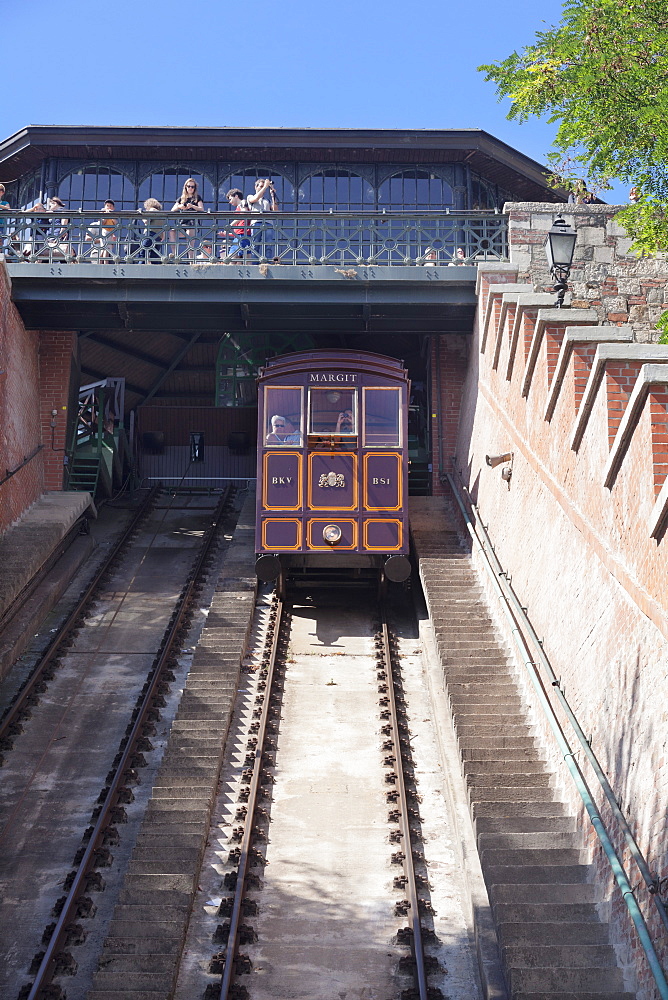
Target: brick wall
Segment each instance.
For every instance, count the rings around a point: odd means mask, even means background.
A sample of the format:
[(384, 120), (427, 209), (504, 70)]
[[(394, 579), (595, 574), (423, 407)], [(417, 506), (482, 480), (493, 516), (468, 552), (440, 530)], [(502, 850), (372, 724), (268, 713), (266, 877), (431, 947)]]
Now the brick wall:
[[(622, 255), (624, 237), (616, 234), (607, 208), (583, 206), (577, 226), (598, 231), (580, 268), (579, 287), (598, 284), (559, 319), (551, 308), (535, 307), (536, 294), (517, 297), (515, 332), (495, 328), (505, 296), (512, 299), (512, 267), (481, 266), (479, 277), (479, 309), (463, 392), (455, 467), (473, 495), (503, 565), (540, 638), (572, 706), (591, 742), (654, 873), (668, 877), (668, 837), (665, 820), (668, 807), (668, 560), (666, 528), (668, 505), (668, 349), (649, 343), (650, 292), (666, 288), (668, 268), (657, 260), (642, 264), (657, 276), (645, 282), (640, 268)], [(600, 880), (609, 891), (614, 939), (645, 1000), (654, 996), (650, 973), (618, 892), (613, 891), (607, 866), (597, 849), (594, 853)], [(514, 235), (515, 281), (544, 288), (544, 267), (533, 255), (553, 217), (533, 206), (511, 206), (519, 222), (532, 222), (540, 214), (538, 229), (518, 228)], [(529, 686), (525, 692), (567, 800), (578, 810), (579, 800), (559, 755), (555, 752)], [(643, 302), (610, 303), (614, 285), (604, 271), (616, 268), (614, 288), (633, 283), (643, 290)], [(485, 463), (485, 454), (514, 453), (510, 484)], [(644, 887), (635, 893), (659, 941), (664, 939)], [(583, 225), (582, 212), (593, 213), (592, 225)], [(637, 870), (629, 867), (633, 886), (640, 881)], [(622, 316), (629, 326), (616, 326)]]
[[(41, 443), (39, 399), (38, 334), (25, 330), (21, 319), (11, 300), (11, 288), (4, 264), (0, 263), (0, 479), (20, 465)], [(43, 489), (43, 451), (39, 451), (33, 459), (0, 486), (0, 534), (39, 497)]]
[(615, 219), (620, 206), (594, 205), (562, 205), (535, 203), (508, 203), (503, 207), (509, 216), (509, 240), (512, 261), (518, 266), (518, 282), (532, 281), (538, 291), (553, 287), (543, 248), (547, 232), (559, 214), (577, 231), (574, 265), (571, 274), (571, 300), (573, 306), (595, 308), (601, 322), (633, 324), (638, 341), (655, 341), (659, 338), (655, 325), (660, 314), (668, 308), (668, 261), (665, 257), (640, 259), (628, 253), (632, 240)]
[(443, 335), (432, 338), (431, 361), (432, 403), (431, 421), (432, 443), (432, 464), (433, 468), (432, 489), (434, 495), (444, 495), (446, 490), (439, 477), (439, 472), (452, 471), (452, 457), (455, 453), (461, 405), (461, 395), (467, 367), (469, 348), (469, 339), (459, 335)]
[[(76, 355), (78, 340), (76, 333), (57, 331), (40, 331), (39, 342), (40, 415), (42, 438), (44, 445), (44, 488), (50, 490), (61, 490), (63, 486), (64, 467), (63, 462), (67, 441), (70, 388), (70, 379), (76, 371)], [(51, 414), (56, 409), (56, 416)]]
[[(30, 331), (26, 329), (11, 299), (11, 286), (4, 263), (0, 262), (0, 479), (17, 468), (36, 451), (35, 456), (0, 486), (0, 533), (20, 517), (46, 489), (61, 490), (63, 485), (63, 449), (65, 445), (68, 399), (77, 345), (76, 334), (68, 332)], [(52, 437), (51, 409), (58, 410)]]

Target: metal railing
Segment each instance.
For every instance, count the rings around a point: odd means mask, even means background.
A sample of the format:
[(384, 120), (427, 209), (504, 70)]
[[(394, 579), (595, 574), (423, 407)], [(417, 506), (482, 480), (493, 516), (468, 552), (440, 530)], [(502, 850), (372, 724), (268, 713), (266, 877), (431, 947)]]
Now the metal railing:
[(360, 212), (248, 213), (195, 213), (186, 219), (181, 212), (75, 212), (64, 209), (58, 212), (13, 212), (0, 220), (0, 252), (8, 263), (174, 264), (192, 265), (272, 262), (297, 265), (329, 264), (334, 265), (439, 266), (508, 259), (506, 216), (493, 212), (412, 212), (364, 213)]
[[(520, 658), (586, 811), (633, 924), (660, 997), (668, 1000), (668, 982), (647, 924), (635, 895), (641, 883), (634, 887), (613, 842), (613, 836), (608, 829), (576, 756), (582, 753), (590, 765), (617, 824), (619, 838), (624, 841), (645, 885), (647, 893), (646, 900), (654, 906), (664, 930), (668, 930), (668, 920), (665, 904), (660, 895), (660, 880), (652, 873), (616, 800), (610, 784), (565, 696), (562, 688), (535, 632), (496, 555), (491, 540), (468, 491), (464, 485), (458, 486), (450, 473), (446, 477), (473, 544), (483, 557), (483, 565), (490, 578), (492, 588), (500, 603), (501, 612), (508, 624)], [(554, 693), (571, 726), (580, 749), (573, 751), (549, 694), (550, 690)], [(532, 656), (525, 637), (535, 649)], [(469, 506), (465, 505), (463, 491)]]

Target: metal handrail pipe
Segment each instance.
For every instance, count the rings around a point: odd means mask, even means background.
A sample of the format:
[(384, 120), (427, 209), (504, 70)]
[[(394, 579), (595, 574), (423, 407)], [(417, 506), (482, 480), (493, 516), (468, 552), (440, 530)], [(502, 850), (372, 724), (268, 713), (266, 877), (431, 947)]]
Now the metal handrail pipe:
[(612, 788), (579, 722), (567, 700), (565, 694), (530, 620), (523, 610), (521, 603), (511, 586), (495, 553), (489, 536), (480, 518), (480, 513), (466, 488), (462, 483), (462, 488), (472, 508), (478, 514), (478, 525), (484, 540), (482, 544), (487, 546), (487, 554), (498, 575), (499, 582), (514, 610), (514, 614), (519, 618), (534, 647), (536, 656), (547, 675), (550, 683), (597, 778), (613, 813), (618, 822), (629, 850), (646, 885), (664, 927), (668, 931), (668, 914), (658, 892), (659, 880), (652, 873), (647, 862), (617, 801)]
[(44, 447), (44, 444), (38, 444), (31, 452), (29, 455), (25, 456), (21, 463), (11, 470), (7, 469), (6, 474), (0, 481), (0, 486), (1, 486), (15, 475), (35, 458)]
[(446, 473), (446, 477), (465, 522), (469, 535), (482, 554), (484, 567), (490, 578), (493, 590), (497, 596), (519, 654), (549, 725), (610, 865), (612, 872), (637, 933), (660, 997), (664, 1000), (668, 1000), (668, 983), (643, 915), (633, 894), (634, 890), (613, 845), (599, 810), (549, 699), (525, 641), (511, 610), (510, 604), (499, 582), (498, 576), (478, 535), (451, 474)]

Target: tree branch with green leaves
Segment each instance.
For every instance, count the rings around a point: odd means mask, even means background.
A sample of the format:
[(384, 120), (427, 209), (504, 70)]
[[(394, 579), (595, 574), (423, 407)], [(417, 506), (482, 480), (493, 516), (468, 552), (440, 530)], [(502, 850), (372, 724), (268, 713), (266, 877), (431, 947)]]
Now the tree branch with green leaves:
[[(613, 177), (638, 189), (639, 201), (624, 209), (617, 218), (634, 239), (633, 251), (641, 256), (668, 250), (668, 5), (665, 0), (570, 0), (564, 6), (560, 25), (536, 34), (534, 43), (500, 61), (479, 67), (496, 86), (499, 99), (510, 98), (508, 118), (523, 122), (536, 115), (558, 124), (551, 160), (556, 182), (574, 191), (585, 175), (590, 189), (605, 189)], [(663, 316), (661, 325), (667, 337), (668, 321)]]

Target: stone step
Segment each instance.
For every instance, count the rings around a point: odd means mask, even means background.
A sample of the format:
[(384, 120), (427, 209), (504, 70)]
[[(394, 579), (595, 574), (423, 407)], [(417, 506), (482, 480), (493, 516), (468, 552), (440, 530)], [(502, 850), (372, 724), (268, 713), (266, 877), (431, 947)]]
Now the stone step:
[(507, 817), (479, 817), (476, 821), (475, 827), (477, 835), (511, 834), (539, 833), (552, 831), (556, 833), (566, 832), (573, 833), (577, 828), (575, 817), (571, 815), (541, 817), (531, 816)]
[(578, 843), (579, 835), (575, 832), (550, 829), (538, 832), (505, 832), (487, 833), (479, 832), (477, 839), (479, 851), (504, 850), (516, 850), (527, 851), (561, 849), (566, 848), (579, 850)]
[(469, 632), (458, 635), (454, 635), (449, 628), (448, 631), (439, 637), (440, 642), (445, 646), (454, 650), (461, 650), (474, 649), (499, 655), (499, 643), (494, 641), (494, 637), (487, 632), (479, 635), (473, 635)]
[(510, 686), (498, 688), (486, 685), (477, 685), (463, 689), (453, 688), (448, 684), (448, 691), (452, 705), (463, 707), (495, 705), (501, 710), (509, 712), (520, 713), (524, 704), (519, 694), (515, 688)]
[(448, 662), (461, 664), (468, 667), (481, 666), (488, 668), (496, 666), (503, 669), (506, 664), (506, 657), (497, 649), (488, 650), (483, 647), (469, 650), (458, 650), (449, 648), (447, 644), (437, 639), (439, 650), (446, 658), (446, 671)]
[(467, 784), (477, 787), (491, 785), (498, 787), (519, 787), (549, 785), (552, 783), (552, 777), (540, 762), (530, 763), (510, 762), (505, 766), (496, 761), (491, 762), (465, 762), (463, 769)]
[(173, 939), (149, 938), (140, 936), (132, 938), (107, 937), (104, 943), (105, 951), (112, 955), (152, 956), (161, 955), (169, 955), (180, 956), (182, 948), (181, 942)]
[(133, 974), (119, 972), (115, 974), (111, 973), (98, 972), (93, 981), (93, 989), (87, 995), (88, 1000), (94, 998), (107, 997), (111, 994), (121, 995), (125, 998), (132, 996), (133, 991), (141, 996), (145, 996), (153, 992), (156, 997), (160, 995), (164, 998), (170, 996), (175, 972), (162, 972), (156, 971), (155, 973)]
[(510, 677), (505, 666), (490, 671), (487, 667), (483, 668), (452, 664), (443, 664), (443, 671), (448, 692), (456, 690), (490, 690), (497, 689), (501, 691), (510, 690), (517, 693), (517, 687), (514, 679)]
[[(505, 882), (488, 883), (490, 887), (490, 898), (494, 909), (500, 904), (558, 905), (563, 904), (589, 904), (600, 902), (603, 894), (601, 889), (587, 881), (561, 883), (558, 879), (553, 882), (518, 882), (509, 880)], [(550, 872), (551, 877), (556, 872)], [(543, 868), (543, 875), (547, 874)], [(502, 876), (503, 872), (497, 874)]]
[(431, 604), (431, 618), (432, 624), (437, 634), (457, 636), (457, 635), (479, 637), (490, 637), (498, 635), (495, 624), (489, 616), (482, 613), (466, 613), (453, 608), (448, 608)]
[(600, 921), (591, 920), (583, 921), (572, 919), (567, 922), (547, 922), (537, 923), (529, 921), (515, 922), (502, 921), (499, 926), (500, 936), (502, 946), (553, 946), (556, 942), (560, 945), (601, 945), (609, 948), (607, 929)]
[(487, 730), (483, 735), (492, 735), (495, 731), (509, 735), (529, 735), (530, 731), (527, 727), (514, 718), (508, 721), (507, 716), (503, 714), (493, 713), (473, 714), (465, 712), (456, 712), (455, 717), (455, 723), (457, 731), (461, 731), (467, 735), (471, 735), (480, 729)]
[(460, 753), (462, 761), (472, 763), (497, 762), (501, 765), (512, 762), (523, 762), (527, 764), (540, 763), (544, 765), (544, 761), (534, 747), (513, 747), (481, 749), (477, 747), (467, 749), (461, 748)]
[[(580, 902), (570, 903), (519, 903), (499, 903), (493, 906), (495, 916), (500, 929), (506, 924), (527, 924), (535, 926), (545, 923), (551, 926), (566, 924), (580, 925), (584, 923), (601, 926), (597, 906), (593, 903)], [(562, 939), (558, 935), (557, 940)]]
[(521, 703), (503, 699), (491, 700), (487, 701), (477, 701), (461, 699), (451, 704), (451, 710), (456, 722), (460, 718), (466, 720), (466, 724), (471, 724), (470, 720), (474, 718), (480, 719), (482, 725), (490, 725), (489, 719), (502, 719), (501, 726), (510, 725), (523, 725), (523, 716)]
[(567, 816), (566, 809), (564, 803), (555, 802), (550, 791), (549, 795), (538, 798), (520, 800), (498, 799), (477, 799), (472, 802), (472, 809), (475, 820), (485, 817), (532, 817), (556, 817)]
[(483, 804), (503, 803), (505, 808), (515, 805), (529, 806), (538, 808), (540, 804), (546, 805), (552, 803), (554, 796), (554, 790), (548, 785), (533, 785), (522, 787), (511, 787), (507, 786), (497, 787), (493, 785), (469, 785), (468, 792), (471, 803), (474, 809)]
[(518, 735), (508, 735), (495, 733), (489, 736), (479, 737), (472, 735), (465, 735), (458, 731), (458, 741), (461, 751), (485, 753), (489, 752), (502, 754), (506, 750), (519, 752), (523, 750), (537, 752), (535, 738), (527, 734), (528, 726), (517, 726), (516, 728), (522, 732)]
[(178, 923), (181, 919), (183, 907), (162, 906), (158, 915), (153, 907), (146, 905), (137, 905), (117, 904), (114, 910), (114, 921), (126, 922), (132, 920), (139, 922), (145, 922), (149, 926), (154, 923), (158, 923), (163, 926)]
[(625, 1000), (621, 972), (615, 967), (615, 954), (608, 942), (608, 927), (600, 922), (595, 904), (601, 897), (601, 890), (591, 884), (590, 852), (582, 850), (575, 819), (555, 797), (554, 780), (529, 722), (506, 645), (488, 611), (485, 592), (465, 553), (458, 553), (458, 569), (449, 570), (453, 560), (447, 556), (424, 560), (428, 549), (418, 541), (422, 575), (456, 731), (484, 877), (498, 929), (503, 959), (513, 1000), (583, 1000), (587, 992), (601, 1000), (610, 995)]
[(563, 885), (584, 884), (591, 878), (591, 866), (584, 864), (573, 864), (569, 862), (563, 865), (542, 863), (533, 865), (529, 864), (521, 864), (517, 865), (505, 864), (495, 865), (483, 862), (483, 875), (488, 886), (502, 885), (543, 884), (549, 880), (548, 884)]
[(540, 993), (542, 998), (547, 992), (575, 993), (580, 998), (579, 990), (585, 990), (593, 993), (606, 994), (610, 992), (623, 992), (623, 981), (621, 971), (617, 968), (612, 968), (607, 967), (574, 968), (552, 967), (518, 968), (507, 968), (509, 983), (514, 1000), (519, 993), (528, 992)]
[(571, 865), (575, 869), (588, 868), (589, 855), (587, 851), (569, 847), (556, 847), (537, 849), (514, 849), (487, 848), (480, 854), (484, 865), (489, 865), (490, 869), (512, 867), (544, 869), (547, 876), (553, 868), (566, 868)]
[(501, 789), (514, 789), (551, 787), (553, 783), (552, 777), (541, 764), (528, 764), (524, 767), (518, 766), (515, 762), (515, 770), (506, 770), (500, 769), (495, 766), (481, 771), (472, 768), (479, 768), (479, 764), (472, 764), (464, 767), (464, 775), (467, 785), (477, 788), (491, 787)]
[(625, 993), (606, 990), (599, 992), (595, 992), (578, 990), (577, 993), (571, 992), (546, 992), (542, 990), (535, 992), (517, 991), (513, 993), (513, 1000), (636, 1000), (636, 994), (632, 993)]
[(447, 682), (448, 691), (452, 695), (456, 693), (464, 694), (485, 691), (492, 691), (502, 693), (518, 693), (517, 685), (511, 677), (504, 673), (500, 674), (493, 672), (483, 674), (477, 671), (472, 673), (463, 667), (461, 676), (458, 675), (456, 670), (452, 670), (448, 673)]

